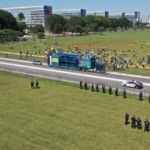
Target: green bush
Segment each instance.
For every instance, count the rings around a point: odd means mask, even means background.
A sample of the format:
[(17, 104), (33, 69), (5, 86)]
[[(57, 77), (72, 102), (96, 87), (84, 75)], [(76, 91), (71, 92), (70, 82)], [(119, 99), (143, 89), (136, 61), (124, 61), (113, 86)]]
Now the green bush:
[(43, 32), (39, 32), (36, 34), (39, 39), (43, 39), (44, 37), (44, 33)]

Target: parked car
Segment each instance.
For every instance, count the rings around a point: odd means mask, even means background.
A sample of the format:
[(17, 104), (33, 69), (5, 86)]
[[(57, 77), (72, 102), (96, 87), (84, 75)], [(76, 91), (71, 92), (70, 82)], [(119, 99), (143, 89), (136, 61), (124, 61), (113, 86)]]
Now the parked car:
[(33, 60), (32, 63), (34, 65), (42, 65), (42, 62), (39, 60)]
[(123, 87), (128, 87), (142, 89), (143, 87), (143, 83), (139, 81), (135, 80), (127, 80), (129, 81), (124, 81), (122, 84)]

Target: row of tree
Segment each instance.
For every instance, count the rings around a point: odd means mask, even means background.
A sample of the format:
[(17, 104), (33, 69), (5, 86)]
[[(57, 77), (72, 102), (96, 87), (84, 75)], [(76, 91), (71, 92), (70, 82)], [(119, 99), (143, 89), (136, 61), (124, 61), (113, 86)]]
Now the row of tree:
[(132, 27), (133, 24), (126, 18), (118, 18), (120, 19), (112, 18), (107, 18), (100, 16), (90, 16), (84, 17), (74, 16), (69, 19), (68, 20), (61, 16), (56, 14), (54, 14), (49, 17), (49, 21), (50, 31), (53, 33), (60, 33), (68, 31), (69, 32), (76, 32), (81, 33), (86, 32), (84, 33), (93, 32), (102, 32), (106, 30), (112, 30), (116, 31), (119, 27), (120, 28), (123, 30), (127, 29), (128, 28)]

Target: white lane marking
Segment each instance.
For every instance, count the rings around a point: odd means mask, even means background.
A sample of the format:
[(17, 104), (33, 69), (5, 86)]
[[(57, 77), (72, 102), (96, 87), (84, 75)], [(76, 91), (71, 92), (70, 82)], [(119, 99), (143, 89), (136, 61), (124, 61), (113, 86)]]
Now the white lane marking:
[[(50, 69), (35, 67), (29, 66), (16, 64), (12, 64), (4, 62), (0, 62), (0, 64), (11, 66), (13, 66), (23, 68), (33, 69), (38, 70), (52, 72), (56, 73), (60, 73), (64, 74), (73, 75), (87, 77), (100, 79), (107, 80), (111, 81), (124, 82), (125, 80), (118, 79), (105, 77), (98, 76), (94, 75), (90, 75), (79, 73), (68, 72), (66, 71), (60, 70), (56, 70), (49, 68)], [(148, 83), (142, 83), (145, 85), (150, 86), (150, 84)]]
[[(150, 79), (150, 77), (146, 76), (135, 75), (131, 74), (120, 73), (114, 72), (107, 72), (107, 73), (116, 75), (120, 75), (125, 76), (134, 77), (146, 79)], [(13, 61), (16, 62), (16, 61), (19, 62), (23, 62), (32, 64), (32, 62), (30, 61), (26, 61), (14, 59), (4, 58), (0, 58), (0, 59)], [(47, 63), (43, 63), (43, 65), (47, 65)]]

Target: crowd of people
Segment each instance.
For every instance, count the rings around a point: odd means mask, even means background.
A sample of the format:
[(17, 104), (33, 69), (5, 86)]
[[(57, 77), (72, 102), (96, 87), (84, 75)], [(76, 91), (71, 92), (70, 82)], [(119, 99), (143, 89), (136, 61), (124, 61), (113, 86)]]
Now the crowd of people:
[[(77, 46), (75, 51), (74, 49), (74, 52), (86, 54), (91, 55), (95, 57), (96, 57), (97, 61), (101, 61), (105, 62), (107, 68), (115, 71), (119, 70), (123, 70), (130, 67), (130, 66), (134, 66), (135, 68), (139, 68), (141, 66), (143, 68), (145, 68), (146, 61), (145, 57), (138, 57), (138, 51), (136, 49), (130, 50), (132, 49), (124, 50), (115, 50), (117, 49), (111, 50), (107, 48), (97, 49), (97, 50), (96, 54), (93, 50), (80, 50)], [(69, 48), (68, 52), (72, 52), (71, 48), (70, 50)]]
[[(99, 61), (105, 62), (107, 69), (107, 70), (111, 70), (115, 71), (124, 70), (130, 67), (131, 66), (137, 68), (141, 67), (145, 69), (146, 61), (145, 57), (138, 57), (138, 51), (136, 49), (120, 50), (115, 50), (117, 49), (111, 50), (107, 48), (98, 49), (95, 51), (91, 49), (89, 50), (82, 49), (84, 50), (82, 50), (76, 46), (74, 48), (68, 47), (68, 50), (64, 51), (67, 53), (79, 53), (90, 56), (96, 58), (97, 63)], [(55, 51), (54, 47), (53, 49), (50, 49), (54, 51)]]
[(114, 71), (121, 70), (128, 68), (131, 66), (136, 66), (134, 67), (139, 68), (140, 66), (144, 68), (145, 68), (145, 57), (142, 57), (138, 58), (137, 55), (137, 51), (136, 49), (132, 50), (128, 49), (130, 50), (123, 50), (118, 51), (116, 50), (110, 51), (106, 49), (102, 49), (104, 50), (99, 50), (99, 53), (102, 59), (106, 64), (109, 69), (111, 69), (111, 67)]

